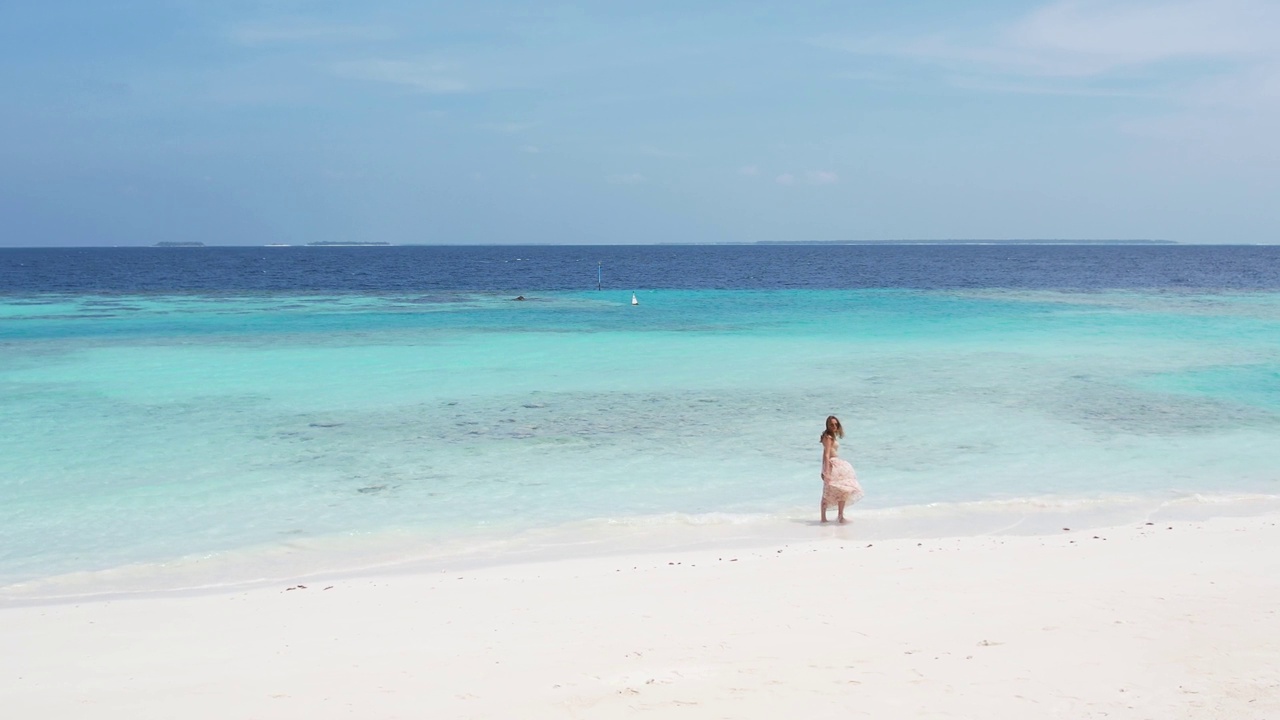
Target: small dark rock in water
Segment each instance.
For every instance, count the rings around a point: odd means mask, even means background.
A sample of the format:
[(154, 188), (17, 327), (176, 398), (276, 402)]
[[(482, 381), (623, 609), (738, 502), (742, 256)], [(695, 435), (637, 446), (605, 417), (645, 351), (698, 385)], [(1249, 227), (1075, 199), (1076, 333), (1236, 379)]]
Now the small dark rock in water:
[(342, 425), (342, 423), (333, 422), (329, 423), (315, 422), (309, 424), (310, 427), (319, 428), (328, 428), (337, 427)]
[(387, 485), (383, 484), (381, 485), (371, 486), (360, 488), (357, 491), (361, 493), (373, 493), (378, 492), (387, 488)]
[(527, 299), (522, 295), (515, 297), (514, 300), (517, 301), (524, 301)]

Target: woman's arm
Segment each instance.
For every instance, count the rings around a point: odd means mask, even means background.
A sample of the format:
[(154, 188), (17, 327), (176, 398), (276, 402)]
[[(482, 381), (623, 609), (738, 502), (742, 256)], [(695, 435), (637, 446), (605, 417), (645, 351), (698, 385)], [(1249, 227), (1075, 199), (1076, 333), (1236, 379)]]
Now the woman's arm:
[(822, 464), (824, 474), (831, 457), (832, 448), (834, 441), (830, 436), (824, 436), (822, 440), (823, 450)]

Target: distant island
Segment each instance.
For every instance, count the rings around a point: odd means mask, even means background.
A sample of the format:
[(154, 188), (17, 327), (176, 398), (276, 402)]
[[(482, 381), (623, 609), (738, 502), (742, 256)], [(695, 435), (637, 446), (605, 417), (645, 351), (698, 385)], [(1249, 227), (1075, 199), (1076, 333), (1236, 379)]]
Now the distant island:
[(205, 247), (204, 242), (178, 241), (162, 241), (154, 244), (153, 247)]
[(390, 242), (353, 242), (331, 241), (319, 241), (307, 243), (308, 246), (323, 246), (327, 247), (334, 246), (391, 246)]
[(987, 239), (936, 239), (934, 240), (846, 240), (824, 241), (760, 241), (750, 244), (763, 245), (943, 245), (1025, 245), (1029, 244), (1046, 245), (1167, 245), (1178, 244), (1174, 241), (1155, 239), (1003, 239), (999, 240)]

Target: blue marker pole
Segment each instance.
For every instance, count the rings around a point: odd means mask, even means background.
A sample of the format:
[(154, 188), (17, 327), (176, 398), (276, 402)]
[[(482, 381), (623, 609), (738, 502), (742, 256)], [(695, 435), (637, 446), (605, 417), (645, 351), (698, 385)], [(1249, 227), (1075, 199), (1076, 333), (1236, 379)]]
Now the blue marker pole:
[(598, 264), (598, 278), (597, 289), (598, 291), (602, 289), (602, 260)]

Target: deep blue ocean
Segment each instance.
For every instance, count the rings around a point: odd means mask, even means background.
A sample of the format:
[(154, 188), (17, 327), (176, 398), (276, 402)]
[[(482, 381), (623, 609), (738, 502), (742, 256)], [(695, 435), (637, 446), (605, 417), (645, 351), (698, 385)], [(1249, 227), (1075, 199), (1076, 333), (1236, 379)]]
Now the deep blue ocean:
[[(734, 541), (1035, 532), (1072, 527), (1280, 507), (1280, 248), (1276, 246), (942, 245), (295, 247), (0, 249), (0, 600), (135, 590), (206, 587), (410, 563), (433, 566)], [(848, 433), (841, 446), (867, 493), (843, 528), (816, 524), (823, 418), (839, 414)]]
[(34, 293), (360, 293), (572, 291), (602, 287), (615, 290), (664, 289), (710, 290), (833, 289), (900, 289), (935, 290), (981, 288), (1065, 290), (1137, 289), (1176, 290), (1267, 290), (1280, 288), (1280, 246), (1076, 245), (891, 245), (858, 245), (451, 246), (110, 248), (0, 249), (0, 293), (15, 295)]

